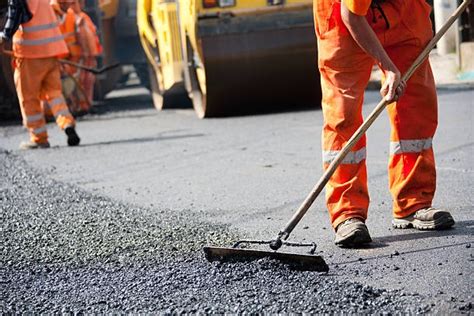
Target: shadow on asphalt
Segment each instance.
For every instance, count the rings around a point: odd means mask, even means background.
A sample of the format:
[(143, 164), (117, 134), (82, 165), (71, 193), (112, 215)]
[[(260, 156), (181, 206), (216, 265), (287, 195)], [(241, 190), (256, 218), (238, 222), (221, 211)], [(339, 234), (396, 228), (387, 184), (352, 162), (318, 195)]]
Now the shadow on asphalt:
[[(431, 247), (416, 250), (406, 251), (402, 251), (395, 255), (395, 254), (382, 255), (371, 257), (363, 258), (362, 262), (363, 261), (369, 261), (378, 260), (384, 258), (391, 258), (395, 256), (411, 254), (415, 254), (418, 253), (431, 251), (441, 249), (451, 248), (455, 247), (466, 246), (472, 244), (474, 241), (469, 241), (465, 242), (462, 242), (453, 244)], [(354, 259), (356, 260), (352, 260), (340, 262), (334, 262), (331, 264), (336, 265), (343, 265), (356, 263), (360, 263), (362, 261), (359, 259)]]
[(466, 221), (458, 221), (453, 228), (445, 230), (431, 231), (420, 231), (414, 230), (414, 232), (410, 233), (395, 235), (386, 236), (374, 238), (374, 242), (383, 244), (388, 243), (404, 241), (432, 238), (448, 236), (458, 236), (463, 235), (472, 236), (472, 226), (474, 226), (474, 220), (470, 220)]
[(133, 144), (140, 143), (152, 142), (163, 141), (167, 141), (187, 138), (191, 138), (202, 137), (206, 135), (201, 133), (199, 134), (189, 134), (185, 135), (167, 136), (148, 137), (138, 138), (125, 139), (112, 141), (108, 141), (93, 143), (85, 144), (81, 144), (81, 147), (89, 147), (98, 146), (111, 145), (122, 144), (135, 143)]
[(160, 112), (156, 111), (148, 111), (144, 113), (142, 112), (135, 113), (131, 111), (127, 112), (126, 111), (122, 112), (114, 111), (116, 112), (106, 112), (99, 114), (87, 114), (77, 119), (78, 122), (85, 121), (89, 122), (98, 121), (111, 121), (124, 118), (129, 119), (137, 119), (155, 116)]
[[(364, 248), (365, 249), (369, 249), (386, 247), (391, 242), (414, 240), (426, 238), (431, 238), (449, 236), (458, 236), (463, 235), (472, 236), (472, 228), (474, 225), (474, 220), (468, 220), (466, 221), (462, 221), (456, 222), (455, 226), (452, 229), (436, 231), (418, 231), (411, 233), (400, 235), (394, 235), (375, 238), (372, 245)], [(397, 254), (397, 255), (412, 254), (447, 248), (457, 247), (474, 243), (474, 240), (452, 244), (437, 246), (414, 250), (404, 251)], [(394, 254), (382, 255), (372, 257), (364, 258), (363, 261), (367, 261), (376, 260), (384, 258), (390, 258), (394, 256)], [(352, 260), (340, 262), (335, 262), (332, 264), (342, 265), (356, 263), (360, 263), (360, 258), (355, 260)]]
[(137, 110), (150, 109), (154, 108), (150, 95), (146, 94), (140, 94), (136, 95), (128, 95), (107, 99), (91, 108), (91, 114), (96, 114), (98, 115), (113, 112), (132, 111)]
[(468, 147), (472, 147), (474, 144), (474, 142), (472, 142), (463, 144), (450, 148), (449, 148), (443, 151), (441, 151), (437, 153), (436, 154), (437, 157), (444, 155), (446, 155), (460, 150), (464, 150)]
[[(144, 91), (140, 93), (129, 95), (122, 95), (110, 97), (92, 108), (92, 114), (100, 115), (109, 113), (120, 112), (125, 112), (135, 110), (154, 109), (152, 97), (148, 91)], [(269, 107), (260, 107), (256, 104), (252, 106), (247, 105), (242, 107), (243, 110), (236, 109), (229, 115), (225, 115), (217, 118), (229, 118), (270, 115), (297, 112), (308, 112), (316, 110), (321, 110), (321, 103), (316, 104), (291, 104)], [(192, 101), (186, 95), (177, 95), (170, 98), (166, 109), (174, 110), (179, 109), (193, 109)], [(128, 84), (114, 90), (116, 91), (125, 90), (132, 88), (144, 88), (139, 84)]]

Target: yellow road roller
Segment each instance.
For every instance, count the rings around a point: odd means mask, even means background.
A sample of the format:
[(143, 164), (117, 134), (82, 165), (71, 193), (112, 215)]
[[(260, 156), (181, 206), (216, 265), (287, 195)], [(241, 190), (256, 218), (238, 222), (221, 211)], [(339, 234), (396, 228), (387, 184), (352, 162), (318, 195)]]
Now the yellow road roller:
[(149, 63), (151, 87), (155, 105), (159, 110), (169, 105), (180, 94), (187, 94), (191, 100), (196, 113), (200, 118), (243, 114), (281, 109), (292, 106), (319, 105), (321, 96), (319, 78), (317, 67), (317, 53), (312, 14), (312, 0), (137, 0), (137, 19), (140, 39)]

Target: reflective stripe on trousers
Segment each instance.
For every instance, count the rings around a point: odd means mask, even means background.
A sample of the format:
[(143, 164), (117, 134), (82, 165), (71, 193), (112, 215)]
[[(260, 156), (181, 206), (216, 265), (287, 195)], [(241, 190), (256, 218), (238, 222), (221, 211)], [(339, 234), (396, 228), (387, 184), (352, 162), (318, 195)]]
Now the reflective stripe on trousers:
[(57, 118), (61, 116), (67, 116), (71, 115), (69, 110), (65, 109), (63, 109), (55, 112), (53, 110), (53, 116), (54, 114), (55, 118)]
[(427, 139), (407, 140), (402, 140), (395, 142), (391, 142), (390, 145), (390, 154), (393, 155), (405, 153), (419, 153), (423, 151), (432, 147), (432, 138), (425, 138)]
[(36, 122), (41, 120), (45, 118), (44, 117), (43, 113), (39, 113), (39, 114), (30, 115), (26, 115), (25, 118), (25, 125), (27, 124)]
[(47, 103), (50, 109), (52, 109), (54, 113), (54, 111), (53, 108), (66, 102), (62, 96), (49, 100), (47, 100)]
[(47, 130), (46, 126), (42, 126), (42, 127), (32, 129), (32, 131), (35, 135), (39, 135), (47, 132)]
[[(366, 159), (366, 148), (364, 147), (357, 151), (353, 151), (348, 153), (344, 158), (341, 163), (342, 164), (357, 164)], [(336, 158), (340, 151), (323, 151), (323, 163), (328, 164), (332, 163)]]
[[(48, 115), (53, 115), (60, 126), (62, 126), (61, 121), (65, 118), (68, 120), (72, 119), (72, 115), (70, 112), (65, 100), (63, 96), (62, 96), (49, 100), (44, 100), (43, 103), (44, 110), (50, 114)], [(68, 126), (70, 125), (65, 125), (61, 128), (64, 128), (64, 126)]]

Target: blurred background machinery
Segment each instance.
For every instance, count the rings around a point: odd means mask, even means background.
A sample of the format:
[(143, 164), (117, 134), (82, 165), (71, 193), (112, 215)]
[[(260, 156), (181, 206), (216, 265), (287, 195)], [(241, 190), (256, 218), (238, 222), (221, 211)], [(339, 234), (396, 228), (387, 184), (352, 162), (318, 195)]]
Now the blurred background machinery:
[(99, 60), (99, 67), (113, 64), (119, 62), (124, 66), (97, 76), (98, 82), (95, 95), (97, 100), (103, 99), (107, 93), (111, 91), (116, 87), (118, 83), (123, 83), (127, 78), (130, 73), (128, 65), (133, 65), (138, 71), (144, 68), (146, 64), (146, 59), (140, 45), (136, 23), (136, 0), (86, 0), (86, 11), (93, 19), (94, 23), (98, 26), (99, 34), (104, 50), (103, 55)]
[[(108, 92), (127, 81), (131, 72), (135, 71), (142, 84), (150, 90), (156, 109), (193, 106), (198, 118), (252, 113), (292, 108), (298, 106), (314, 106), (319, 104), (321, 95), (316, 61), (317, 53), (312, 14), (312, 0), (103, 0), (85, 0), (85, 10), (91, 17), (96, 25), (104, 50), (98, 61), (98, 68), (119, 62), (122, 66), (97, 76), (95, 91), (95, 100), (103, 100)], [(0, 55), (0, 120), (19, 119), (20, 115), (14, 87), (10, 56)], [(460, 70), (474, 69), (471, 55), (474, 55), (474, 1), (460, 19), (458, 55), (464, 57), (458, 64)], [(0, 25), (4, 24), (7, 0), (0, 0)], [(434, 0), (426, 0), (433, 6)]]
[(317, 66), (316, 43), (314, 32), (312, 13), (312, 0), (182, 0), (178, 1), (162, 0), (137, 0), (137, 16), (140, 39), (147, 57), (150, 77), (150, 87), (152, 91), (155, 107), (159, 109), (175, 105), (178, 98), (187, 95), (191, 101), (198, 118), (222, 116), (261, 111), (275, 110), (283, 107), (319, 104), (321, 95)]

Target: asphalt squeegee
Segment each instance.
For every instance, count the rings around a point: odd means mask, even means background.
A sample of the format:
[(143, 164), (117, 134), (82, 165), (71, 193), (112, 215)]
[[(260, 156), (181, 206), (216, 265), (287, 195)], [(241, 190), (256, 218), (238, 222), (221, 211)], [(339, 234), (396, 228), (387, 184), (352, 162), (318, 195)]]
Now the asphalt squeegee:
[[(118, 67), (122, 65), (118, 63), (117, 63), (99, 68), (90, 67), (83, 64), (64, 59), (59, 58), (58, 61), (62, 64), (70, 65), (75, 67), (92, 73), (96, 75), (101, 74), (110, 70)], [(13, 51), (7, 50), (2, 50), (0, 53), (9, 56), (14, 57), (14, 55)]]
[[(204, 253), (207, 260), (212, 261), (230, 262), (237, 261), (250, 261), (258, 259), (267, 258), (275, 259), (289, 265), (292, 268), (299, 270), (327, 272), (329, 268), (327, 264), (321, 256), (315, 255), (316, 243), (309, 243), (305, 244), (288, 242), (286, 241), (295, 227), (301, 220), (325, 186), (339, 165), (354, 146), (386, 107), (390, 103), (384, 98), (371, 113), (332, 162), (301, 205), (287, 224), (278, 234), (275, 239), (266, 241), (260, 240), (241, 240), (236, 242), (231, 248), (207, 246), (203, 248)], [(406, 82), (411, 77), (418, 67), (422, 64), (439, 40), (467, 7), (472, 0), (464, 0), (463, 2), (443, 26), (434, 36), (403, 76), (402, 80)], [(282, 246), (295, 247), (311, 247), (309, 254), (303, 254), (283, 252), (277, 252)], [(241, 247), (248, 244), (267, 244), (272, 249), (268, 251), (245, 248)]]

